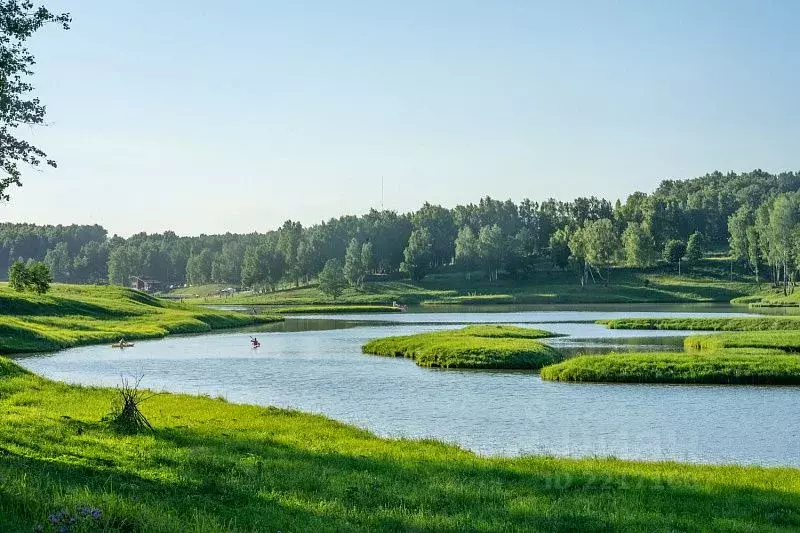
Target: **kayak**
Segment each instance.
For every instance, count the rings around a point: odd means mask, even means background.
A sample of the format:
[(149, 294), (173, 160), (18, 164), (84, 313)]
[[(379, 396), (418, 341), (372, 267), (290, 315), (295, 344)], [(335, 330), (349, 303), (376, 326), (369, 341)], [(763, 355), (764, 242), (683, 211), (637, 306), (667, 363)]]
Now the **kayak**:
[(251, 343), (252, 348), (257, 349), (255, 348), (260, 348), (261, 344), (259, 343)]
[(119, 342), (111, 345), (112, 348), (127, 348), (132, 347), (135, 345), (132, 343), (119, 343)]

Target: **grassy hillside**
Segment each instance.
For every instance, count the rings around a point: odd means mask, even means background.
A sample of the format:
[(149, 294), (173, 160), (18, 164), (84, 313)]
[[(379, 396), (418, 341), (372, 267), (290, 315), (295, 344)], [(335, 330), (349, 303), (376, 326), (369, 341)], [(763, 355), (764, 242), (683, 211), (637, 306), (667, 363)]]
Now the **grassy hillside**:
[(406, 304), (443, 305), (540, 304), (555, 303), (597, 303), (728, 302), (733, 299), (751, 295), (757, 288), (747, 276), (735, 275), (731, 281), (728, 269), (729, 263), (724, 259), (710, 258), (692, 267), (686, 267), (682, 276), (677, 276), (672, 266), (661, 266), (648, 269), (613, 268), (607, 282), (599, 279), (585, 287), (581, 287), (576, 273), (547, 270), (536, 272), (531, 278), (524, 280), (501, 279), (490, 283), (478, 272), (468, 278), (462, 273), (442, 273), (429, 275), (420, 283), (405, 281), (367, 282), (362, 290), (348, 289), (334, 302), (314, 285), (300, 288), (291, 288), (263, 294), (242, 294), (231, 296), (211, 296), (189, 300), (196, 303), (225, 303), (251, 305), (262, 304), (284, 306), (292, 305), (367, 304), (388, 305), (395, 301)]
[(753, 307), (800, 307), (800, 290), (796, 290), (790, 287), (785, 295), (782, 287), (774, 287), (769, 283), (762, 283), (759, 289), (754, 291), (752, 295), (740, 297), (735, 300), (735, 303), (747, 304)]
[(632, 462), (610, 459), (486, 458), (434, 441), (390, 440), (317, 416), (279, 409), (230, 404), (209, 398), (162, 394), (141, 405), (155, 430), (151, 433), (130, 436), (116, 433), (100, 420), (110, 411), (116, 391), (55, 383), (28, 373), (9, 361), (0, 359), (0, 504), (0, 531), (33, 531), (37, 525), (49, 526), (49, 516), (64, 511), (73, 515), (96, 512), (89, 531), (126, 532), (424, 531), (428, 532), (563, 531), (675, 531), (786, 532), (800, 529), (800, 473), (793, 469)]
[(448, 330), (404, 336), (392, 336), (373, 340), (363, 346), (362, 351), (368, 354), (398, 357), (406, 357), (414, 360), (419, 366), (446, 368), (519, 369), (537, 369), (562, 359), (562, 355), (553, 348), (535, 340), (541, 338), (553, 336), (548, 332), (534, 329), (500, 325), (475, 325), (456, 330)]
[(405, 303), (418, 303), (427, 299), (433, 299), (444, 296), (456, 296), (457, 292), (450, 290), (441, 291), (428, 289), (420, 285), (404, 281), (388, 281), (384, 282), (367, 282), (362, 290), (347, 288), (341, 296), (335, 300), (322, 293), (315, 285), (297, 288), (289, 288), (266, 293), (244, 293), (231, 296), (213, 296), (189, 299), (184, 301), (195, 303), (223, 303), (227, 304), (293, 306), (298, 305), (342, 305), (346, 304), (361, 305), (390, 305), (394, 301)]
[(15, 292), (5, 284), (0, 284), (0, 354), (24, 353), (56, 350), (77, 345), (112, 342), (124, 337), (128, 339), (158, 338), (171, 333), (194, 333), (271, 322), (281, 318), (267, 315), (252, 316), (236, 313), (214, 311), (194, 306), (164, 301), (130, 289), (106, 286), (53, 285), (51, 292), (43, 296)]

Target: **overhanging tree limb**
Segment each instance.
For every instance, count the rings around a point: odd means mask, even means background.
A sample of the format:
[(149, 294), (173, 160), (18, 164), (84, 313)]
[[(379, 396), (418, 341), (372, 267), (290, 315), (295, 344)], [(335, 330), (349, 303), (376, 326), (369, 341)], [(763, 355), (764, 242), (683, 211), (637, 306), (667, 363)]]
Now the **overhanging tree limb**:
[(44, 164), (55, 168), (57, 162), (48, 158), (45, 152), (27, 141), (16, 136), (15, 131), (21, 125), (38, 125), (44, 122), (46, 109), (39, 99), (29, 96), (34, 87), (25, 80), (33, 75), (34, 57), (24, 44), (35, 32), (47, 24), (54, 23), (67, 30), (71, 21), (69, 14), (54, 14), (42, 6), (36, 7), (30, 0), (0, 0), (0, 200), (9, 200), (8, 188), (12, 185), (21, 185), (22, 173), (18, 165), (25, 164), (34, 167)]

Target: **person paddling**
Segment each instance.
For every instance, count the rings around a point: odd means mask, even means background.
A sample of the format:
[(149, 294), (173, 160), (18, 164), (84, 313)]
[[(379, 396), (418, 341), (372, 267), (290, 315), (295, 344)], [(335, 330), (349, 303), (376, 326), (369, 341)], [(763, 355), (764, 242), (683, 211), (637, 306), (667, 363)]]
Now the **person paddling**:
[(251, 343), (253, 348), (256, 348), (260, 346), (260, 343), (256, 337), (251, 337)]

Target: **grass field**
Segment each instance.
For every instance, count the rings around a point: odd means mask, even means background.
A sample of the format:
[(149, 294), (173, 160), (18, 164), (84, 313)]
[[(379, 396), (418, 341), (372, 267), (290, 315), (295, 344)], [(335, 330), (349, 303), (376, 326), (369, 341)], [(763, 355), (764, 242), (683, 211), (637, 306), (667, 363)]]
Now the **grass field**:
[(395, 336), (378, 339), (369, 342), (362, 347), (364, 353), (377, 355), (412, 358), (419, 366), (447, 368), (520, 369), (538, 369), (545, 365), (561, 360), (562, 356), (556, 349), (535, 340), (553, 335), (547, 332), (528, 328), (497, 325), (476, 325), (457, 330), (448, 330), (405, 336)]
[(490, 282), (478, 272), (468, 278), (462, 273), (438, 273), (429, 275), (420, 283), (405, 281), (368, 281), (361, 290), (349, 288), (334, 302), (314, 285), (298, 288), (289, 288), (262, 294), (244, 293), (231, 296), (221, 296), (214, 294), (220, 287), (211, 285), (209, 291), (201, 287), (193, 293), (191, 287), (178, 290), (189, 296), (200, 293), (200, 298), (192, 298), (186, 301), (205, 304), (222, 303), (252, 305), (262, 304), (280, 306), (341, 304), (372, 305), (389, 305), (394, 301), (405, 304), (444, 305), (538, 304), (557, 303), (568, 304), (591, 303), (665, 303), (726, 302), (751, 295), (758, 289), (748, 276), (737, 273), (731, 278), (727, 259), (710, 258), (686, 269), (681, 277), (677, 275), (672, 266), (664, 265), (647, 269), (613, 268), (607, 283), (600, 279), (584, 288), (579, 285), (577, 273), (570, 271), (565, 272), (546, 269), (537, 272), (525, 280), (504, 279)]
[(634, 462), (610, 459), (486, 458), (434, 441), (389, 440), (319, 416), (278, 409), (229, 404), (215, 399), (168, 394), (158, 395), (141, 405), (154, 428), (152, 433), (129, 435), (116, 434), (102, 419), (110, 410), (116, 391), (60, 384), (29, 374), (9, 361), (0, 359), (0, 515), (0, 531), (24, 532), (49, 523), (49, 514), (89, 507), (100, 512), (92, 531), (121, 532), (360, 532), (383, 531), (456, 532), (534, 531), (629, 532), (674, 531), (786, 532), (800, 529), (800, 471), (791, 469)]
[(228, 296), (213, 296), (186, 299), (185, 302), (204, 304), (224, 303), (229, 304), (254, 305), (294, 306), (341, 305), (390, 305), (394, 302), (409, 304), (415, 304), (424, 300), (447, 296), (455, 296), (459, 294), (452, 290), (431, 290), (419, 285), (409, 282), (401, 281), (387, 281), (385, 282), (367, 282), (361, 290), (347, 288), (342, 295), (334, 300), (320, 291), (316, 285), (297, 288), (290, 288), (264, 293), (245, 293)]
[(748, 305), (755, 308), (762, 307), (800, 307), (800, 291), (795, 290), (790, 286), (788, 294), (784, 294), (782, 287), (773, 287), (769, 282), (761, 284), (761, 288), (753, 292), (753, 294), (736, 298), (733, 303)]
[(209, 310), (194, 306), (164, 301), (130, 289), (108, 286), (53, 285), (51, 292), (43, 296), (14, 292), (4, 284), (0, 284), (0, 354), (24, 353), (56, 350), (78, 345), (116, 342), (123, 336), (128, 340), (163, 337), (168, 334), (207, 332), (216, 329), (241, 327), (280, 320), (280, 317), (269, 315), (249, 316), (244, 314)]

